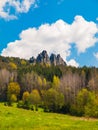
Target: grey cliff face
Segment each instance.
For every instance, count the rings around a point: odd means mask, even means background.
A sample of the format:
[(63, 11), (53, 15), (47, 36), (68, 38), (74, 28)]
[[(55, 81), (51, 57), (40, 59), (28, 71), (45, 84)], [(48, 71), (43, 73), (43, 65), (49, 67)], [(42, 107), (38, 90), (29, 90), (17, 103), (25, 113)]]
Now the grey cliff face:
[(56, 65), (54, 66), (59, 65), (66, 65), (65, 61), (64, 61), (60, 55), (61, 54), (55, 55), (56, 54), (51, 54), (51, 56), (49, 57), (46, 50), (44, 50), (39, 54), (38, 55), (36, 59), (34, 57), (30, 58), (29, 62), (32, 63), (36, 63), (47, 64)]
[(65, 61), (64, 61), (60, 55), (61, 54), (58, 54), (56, 60), (57, 60), (56, 63), (58, 65), (66, 65)]
[(56, 58), (57, 58), (55, 54), (51, 54), (50, 58), (51, 64), (56, 65), (57, 63), (56, 62)]
[(32, 56), (29, 61), (31, 63), (36, 63), (36, 59)]
[(47, 51), (43, 50), (42, 53), (40, 53), (37, 57), (36, 62), (39, 63), (50, 63), (49, 57), (47, 53)]

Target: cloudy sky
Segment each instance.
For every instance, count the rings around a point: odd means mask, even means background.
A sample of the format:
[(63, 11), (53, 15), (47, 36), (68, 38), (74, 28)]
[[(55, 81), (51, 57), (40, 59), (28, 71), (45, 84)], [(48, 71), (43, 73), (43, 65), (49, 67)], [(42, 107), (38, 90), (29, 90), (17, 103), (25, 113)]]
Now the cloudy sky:
[(11, 56), (29, 59), (30, 57), (35, 56), (43, 50), (47, 50), (48, 54), (50, 55), (51, 53), (60, 54), (67, 63), (68, 65), (72, 65), (77, 67), (86, 65), (87, 66), (94, 66), (98, 67), (98, 0), (0, 0), (0, 54), (3, 56)]

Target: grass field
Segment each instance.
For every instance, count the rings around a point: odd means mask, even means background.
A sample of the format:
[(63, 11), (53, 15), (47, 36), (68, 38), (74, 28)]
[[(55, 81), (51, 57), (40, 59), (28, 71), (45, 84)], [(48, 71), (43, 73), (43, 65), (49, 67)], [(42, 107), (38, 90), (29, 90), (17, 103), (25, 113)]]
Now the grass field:
[(14, 107), (10, 107), (4, 106), (1, 102), (0, 105), (0, 130), (98, 130), (98, 120), (94, 119), (90, 119), (75, 117), (67, 115), (51, 113), (46, 113), (39, 111), (40, 112), (35, 112), (28, 110), (19, 109)]

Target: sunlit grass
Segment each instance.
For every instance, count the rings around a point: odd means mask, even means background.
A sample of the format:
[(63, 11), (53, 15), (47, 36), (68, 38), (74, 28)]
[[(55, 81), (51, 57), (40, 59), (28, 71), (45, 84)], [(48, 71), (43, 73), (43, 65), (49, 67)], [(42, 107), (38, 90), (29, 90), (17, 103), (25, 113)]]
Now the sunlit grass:
[(0, 107), (0, 130), (98, 130), (98, 120), (92, 119), (81, 118), (77, 117), (73, 117), (68, 115), (52, 113), (45, 113), (41, 111), (35, 112), (28, 110), (20, 109), (13, 107), (4, 106), (1, 102)]

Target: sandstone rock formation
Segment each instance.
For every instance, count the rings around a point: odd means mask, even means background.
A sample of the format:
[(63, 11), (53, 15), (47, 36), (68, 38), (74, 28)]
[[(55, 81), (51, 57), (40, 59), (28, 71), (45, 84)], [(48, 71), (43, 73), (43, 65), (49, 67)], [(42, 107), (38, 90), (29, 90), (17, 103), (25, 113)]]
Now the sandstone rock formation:
[(38, 63), (45, 64), (56, 65), (54, 66), (59, 65), (66, 65), (66, 63), (62, 58), (60, 55), (61, 54), (55, 55), (56, 54), (51, 54), (51, 56), (49, 57), (46, 50), (44, 50), (39, 54), (38, 55), (36, 59), (34, 57), (30, 58), (29, 62), (31, 63), (35, 63), (33, 64)]

